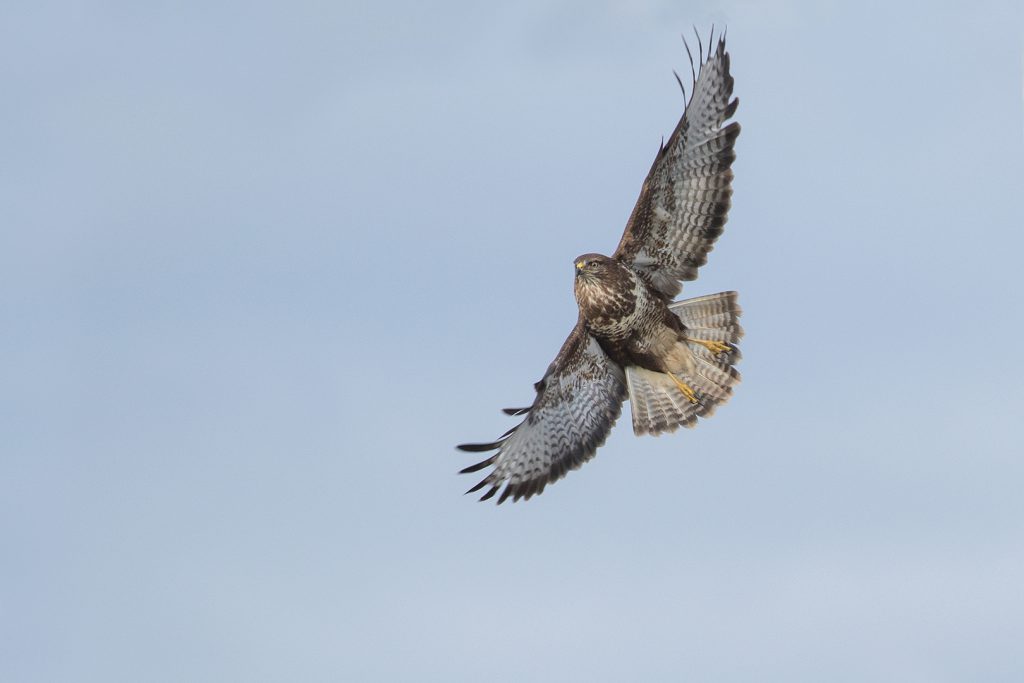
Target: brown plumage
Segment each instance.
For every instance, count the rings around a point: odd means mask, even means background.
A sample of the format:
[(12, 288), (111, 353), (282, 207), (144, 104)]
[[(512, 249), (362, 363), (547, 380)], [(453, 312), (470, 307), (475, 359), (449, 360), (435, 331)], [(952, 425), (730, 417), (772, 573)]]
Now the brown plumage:
[(736, 121), (722, 126), (737, 108), (724, 38), (706, 56), (699, 52), (700, 65), (684, 113), (667, 143), (660, 148), (614, 255), (586, 254), (576, 259), (574, 290), (580, 313), (575, 327), (542, 379), (535, 384), (536, 396), (530, 408), (506, 409), (505, 413), (527, 417), (493, 443), (459, 445), (460, 449), (471, 452), (496, 451), (492, 456), (461, 471), (467, 473), (494, 467), (469, 493), (486, 489), (481, 500), (488, 500), (504, 486), (498, 500), (529, 498), (594, 456), (621, 412), (622, 402), (629, 396), (635, 434), (656, 434), (692, 426), (728, 399), (740, 376), (733, 366), (740, 359), (736, 344), (742, 335), (736, 292), (726, 292), (673, 303), (683, 281), (695, 279), (725, 224), (730, 203), (734, 145), (740, 129)]

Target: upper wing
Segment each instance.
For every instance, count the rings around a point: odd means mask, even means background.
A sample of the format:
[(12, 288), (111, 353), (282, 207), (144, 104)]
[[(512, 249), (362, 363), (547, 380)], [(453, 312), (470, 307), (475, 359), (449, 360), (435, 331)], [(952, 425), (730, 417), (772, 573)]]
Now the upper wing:
[(512, 495), (514, 501), (541, 493), (546, 485), (559, 479), (569, 470), (577, 468), (592, 457), (599, 446), (603, 444), (612, 426), (620, 414), (627, 390), (622, 369), (608, 357), (594, 338), (588, 334), (580, 321), (576, 326), (543, 377), (535, 386), (537, 394), (531, 408), (505, 410), (512, 415), (527, 413), (526, 418), (493, 443), (459, 445), (460, 449), (473, 452), (497, 450), (495, 454), (483, 461), (464, 469), (461, 473), (475, 472), (493, 464), (494, 469), (467, 493), (491, 486), (480, 500), (487, 500), (495, 494), (504, 482), (508, 482), (498, 500), (499, 504)]
[(732, 173), (731, 165), (735, 158), (734, 143), (740, 131), (739, 123), (733, 122), (723, 128), (722, 123), (732, 116), (738, 104), (738, 99), (731, 99), (734, 81), (729, 72), (729, 55), (725, 50), (725, 38), (720, 38), (713, 53), (709, 44), (709, 53), (695, 78), (690, 99), (678, 124), (666, 145), (662, 146), (643, 185), (640, 195), (614, 257), (647, 276), (653, 284), (669, 301), (681, 291), (680, 280), (693, 280), (723, 229), (730, 205)]

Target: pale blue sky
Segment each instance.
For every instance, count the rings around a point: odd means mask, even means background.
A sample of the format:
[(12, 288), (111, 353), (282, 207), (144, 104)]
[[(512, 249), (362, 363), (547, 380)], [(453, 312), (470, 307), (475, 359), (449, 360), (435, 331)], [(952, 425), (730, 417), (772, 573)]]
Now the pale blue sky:
[[(453, 4), (24, 2), (0, 9), (0, 356), (0, 679), (7, 681), (947, 681), (1024, 680), (1024, 408), (1020, 253), (1024, 250), (1024, 24), (1019, 3), (726, 2), (539, 2), (500, 6)], [(655, 439), (632, 437), (627, 413), (595, 460), (527, 503), (497, 507), (461, 495), (475, 480), (454, 473), (473, 461), (453, 444), (495, 437), (514, 423), (498, 409), (523, 403), (573, 324), (572, 257), (614, 248), (660, 139), (673, 128), (683, 103), (671, 71), (689, 72), (679, 33), (727, 23), (741, 124), (731, 222), (689, 296), (738, 288), (745, 311), (743, 380), (733, 401), (697, 429)]]

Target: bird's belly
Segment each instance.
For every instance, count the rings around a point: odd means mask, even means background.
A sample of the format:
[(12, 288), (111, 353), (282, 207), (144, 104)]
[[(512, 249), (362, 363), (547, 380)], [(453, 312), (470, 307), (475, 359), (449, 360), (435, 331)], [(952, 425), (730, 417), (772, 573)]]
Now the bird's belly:
[(626, 366), (633, 365), (658, 372), (686, 373), (693, 368), (692, 353), (676, 329), (660, 324), (638, 326), (613, 336), (605, 336), (594, 330), (602, 345), (611, 358), (621, 365)]

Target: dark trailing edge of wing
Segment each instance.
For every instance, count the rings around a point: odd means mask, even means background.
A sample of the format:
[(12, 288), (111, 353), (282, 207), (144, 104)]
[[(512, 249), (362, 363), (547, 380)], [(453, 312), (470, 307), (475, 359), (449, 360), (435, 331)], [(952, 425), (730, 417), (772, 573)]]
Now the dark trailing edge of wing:
[[(486, 501), (495, 496), (504, 483), (504, 488), (496, 501), (499, 505), (511, 496), (514, 503), (521, 499), (528, 500), (535, 495), (541, 494), (548, 484), (560, 480), (568, 471), (577, 469), (584, 464), (605, 441), (607, 437), (607, 432), (598, 437), (575, 445), (565, 457), (554, 460), (551, 469), (544, 477), (530, 479), (516, 484), (500, 482), (489, 489), (480, 497), (479, 502)], [(461, 444), (456, 447), (465, 452), (483, 452), (500, 449), (514, 432), (525, 424), (526, 419), (510, 429), (493, 443)], [(500, 453), (496, 453), (490, 457), (460, 470), (459, 474), (474, 473), (496, 463)], [(466, 491), (465, 494), (475, 493), (492, 483), (489, 475)], [(615, 411), (615, 419), (620, 412), (622, 396), (615, 399), (620, 409)], [(543, 387), (542, 383), (537, 383), (538, 387)], [(529, 407), (524, 411), (529, 412)]]
[[(585, 463), (585, 449), (581, 446), (576, 446), (568, 459), (556, 462), (552, 470), (548, 473), (547, 478), (533, 479), (517, 484), (507, 483), (497, 501), (499, 505), (511, 496), (514, 503), (521, 499), (529, 500), (532, 496), (541, 494), (548, 483), (558, 480), (570, 469), (574, 469)], [(484, 452), (501, 448), (504, 442), (524, 423), (520, 423), (510, 429), (495, 442), (478, 444), (464, 444), (457, 446), (458, 449), (469, 452)], [(460, 470), (458, 474), (466, 474), (476, 472), (495, 463), (499, 454), (495, 454), (489, 458)], [(496, 495), (503, 482), (499, 482), (488, 490), (478, 500), (484, 502)], [(491, 482), (490, 477), (486, 477), (465, 492), (467, 494), (478, 492)], [(523, 414), (508, 412), (514, 409), (506, 409), (507, 414)], [(527, 413), (531, 408), (521, 409)]]
[[(509, 437), (521, 426), (525, 423), (526, 419), (509, 429), (496, 440), (488, 443), (478, 443), (461, 444), (455, 447), (465, 452), (485, 452), (501, 448)], [(458, 474), (466, 474), (475, 472), (494, 464), (500, 455), (496, 454), (488, 458), (460, 470)], [(536, 403), (536, 399), (533, 405), (526, 407), (501, 409), (504, 414), (512, 416), (520, 416), (529, 413)], [(524, 489), (530, 482), (517, 485), (507, 484), (497, 503), (501, 504), (514, 489)], [(478, 501), (483, 502), (494, 496), (501, 487), (500, 482), (487, 491)], [(490, 478), (486, 477), (464, 493), (475, 493), (491, 482)], [(533, 384), (538, 396), (545, 386), (545, 377)], [(523, 494), (519, 493), (514, 496), (514, 501), (518, 501)], [(544, 482), (536, 493), (542, 491), (547, 482)]]

